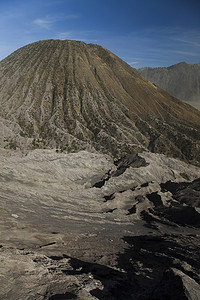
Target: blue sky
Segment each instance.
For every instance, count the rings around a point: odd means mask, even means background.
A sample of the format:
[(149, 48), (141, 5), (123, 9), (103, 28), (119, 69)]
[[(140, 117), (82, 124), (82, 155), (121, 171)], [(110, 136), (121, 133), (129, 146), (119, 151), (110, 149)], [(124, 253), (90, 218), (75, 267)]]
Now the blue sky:
[(101, 45), (110, 50), (135, 68), (146, 66), (158, 67), (161, 66), (168, 66), (183, 61), (190, 63), (200, 63), (200, 0), (88, 0), (0, 0), (0, 60), (19, 48), (25, 45), (39, 40), (50, 39), (68, 39), (79, 40), (89, 43), (93, 43)]

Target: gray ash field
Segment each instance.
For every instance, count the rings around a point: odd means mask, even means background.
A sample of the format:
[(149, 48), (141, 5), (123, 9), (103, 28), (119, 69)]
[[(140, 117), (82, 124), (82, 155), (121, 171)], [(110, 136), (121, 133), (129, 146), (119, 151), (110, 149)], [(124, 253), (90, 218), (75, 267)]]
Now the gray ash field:
[[(83, 151), (69, 154), (59, 154), (54, 150), (36, 150), (29, 152), (26, 156), (1, 150), (1, 218), (0, 227), (1, 235), (0, 262), (1, 266), (0, 291), (1, 299), (144, 299), (198, 299), (200, 291), (199, 284), (199, 228), (200, 224), (199, 201), (200, 197), (199, 168), (163, 155), (145, 152), (129, 156), (117, 162), (107, 155)], [(191, 181), (185, 180), (186, 174)]]

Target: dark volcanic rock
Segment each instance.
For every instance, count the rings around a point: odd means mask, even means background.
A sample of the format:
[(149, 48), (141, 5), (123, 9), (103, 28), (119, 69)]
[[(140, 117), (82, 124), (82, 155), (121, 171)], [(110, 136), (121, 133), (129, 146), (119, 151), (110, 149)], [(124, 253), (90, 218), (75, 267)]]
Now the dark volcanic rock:
[(180, 203), (184, 203), (191, 206), (196, 207), (200, 207), (200, 178), (198, 179), (197, 179), (192, 182), (184, 182), (180, 183), (174, 182), (169, 181), (164, 184), (161, 184), (161, 186), (162, 190), (166, 190), (171, 192), (173, 194), (173, 198), (180, 202)]
[(153, 292), (149, 298), (150, 299), (158, 300), (163, 299), (180, 300), (180, 299), (184, 300), (193, 299), (191, 300), (196, 300), (199, 298), (200, 292), (200, 288), (198, 283), (190, 277), (181, 271), (174, 268), (165, 271), (163, 276), (159, 285)]
[(179, 206), (175, 207), (170, 207), (166, 209), (163, 211), (161, 210), (164, 217), (173, 222), (179, 225), (187, 226), (185, 225), (187, 225), (200, 227), (200, 213), (195, 210), (195, 208), (187, 206)]
[(157, 206), (155, 207), (163, 205), (161, 198), (161, 196), (156, 193), (158, 192), (153, 192), (155, 193), (147, 194), (146, 196), (152, 203), (153, 201), (154, 206)]
[(164, 299), (168, 299), (172, 300), (177, 299), (190, 299), (197, 300), (200, 294), (199, 276), (196, 275), (196, 272), (200, 266), (198, 261), (199, 257), (198, 249), (199, 245), (198, 237), (189, 237), (168, 235), (160, 236), (150, 236), (124, 237), (130, 246), (130, 248), (126, 249), (124, 254), (118, 256), (119, 267), (127, 271), (127, 280), (130, 284), (129, 294), (126, 295), (127, 299), (133, 299), (148, 300), (153, 299), (157, 300)]
[(131, 155), (131, 154), (126, 156), (122, 158), (121, 158), (115, 162), (116, 167), (117, 165), (117, 170), (111, 174), (113, 175), (111, 176), (118, 176), (124, 173), (126, 169), (130, 167), (130, 166), (134, 168), (139, 168), (143, 166), (144, 167), (148, 165), (148, 164), (145, 160), (145, 159), (136, 154), (137, 155)]

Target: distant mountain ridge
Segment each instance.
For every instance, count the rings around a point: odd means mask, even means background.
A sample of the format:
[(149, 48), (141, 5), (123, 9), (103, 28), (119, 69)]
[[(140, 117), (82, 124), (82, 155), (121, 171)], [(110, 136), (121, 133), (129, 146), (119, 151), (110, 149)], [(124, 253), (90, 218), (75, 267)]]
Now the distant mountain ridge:
[(0, 62), (0, 117), (1, 143), (4, 148), (18, 149), (55, 148), (59, 151), (94, 150), (111, 154), (115, 157), (119, 157), (128, 153), (135, 153), (142, 150), (148, 150), (165, 154), (197, 163), (200, 159), (199, 149), (200, 145), (200, 112), (170, 95), (144, 78), (134, 69), (108, 50), (100, 46), (76, 41), (47, 40), (34, 43), (21, 48)]
[(175, 97), (179, 99), (187, 102), (200, 110), (200, 64), (188, 64), (184, 62), (180, 62), (180, 63), (173, 65), (169, 67), (157, 68), (151, 68), (147, 67), (138, 69), (138, 72), (153, 83), (165, 90), (171, 94)]

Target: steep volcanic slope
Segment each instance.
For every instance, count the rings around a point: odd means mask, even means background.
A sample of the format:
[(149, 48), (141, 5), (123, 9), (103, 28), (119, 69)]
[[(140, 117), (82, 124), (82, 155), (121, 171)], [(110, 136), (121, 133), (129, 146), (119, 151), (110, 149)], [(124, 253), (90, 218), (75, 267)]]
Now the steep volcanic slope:
[(200, 160), (199, 148), (200, 142), (200, 112), (174, 98), (142, 77), (132, 68), (113, 54), (101, 46), (73, 41), (48, 40), (34, 43), (26, 46), (16, 51), (0, 63), (0, 98), (1, 112), (0, 126), (3, 148), (27, 148), (31, 149), (49, 147), (69, 151), (80, 149), (96, 149), (119, 156), (123, 153), (134, 152), (143, 149), (148, 149), (155, 152), (160, 152), (196, 162)]
[(149, 80), (154, 83), (161, 88), (162, 88), (177, 98), (187, 102), (192, 105), (200, 109), (200, 64), (189, 64), (183, 62), (173, 65), (167, 68), (142, 68), (137, 71)]

